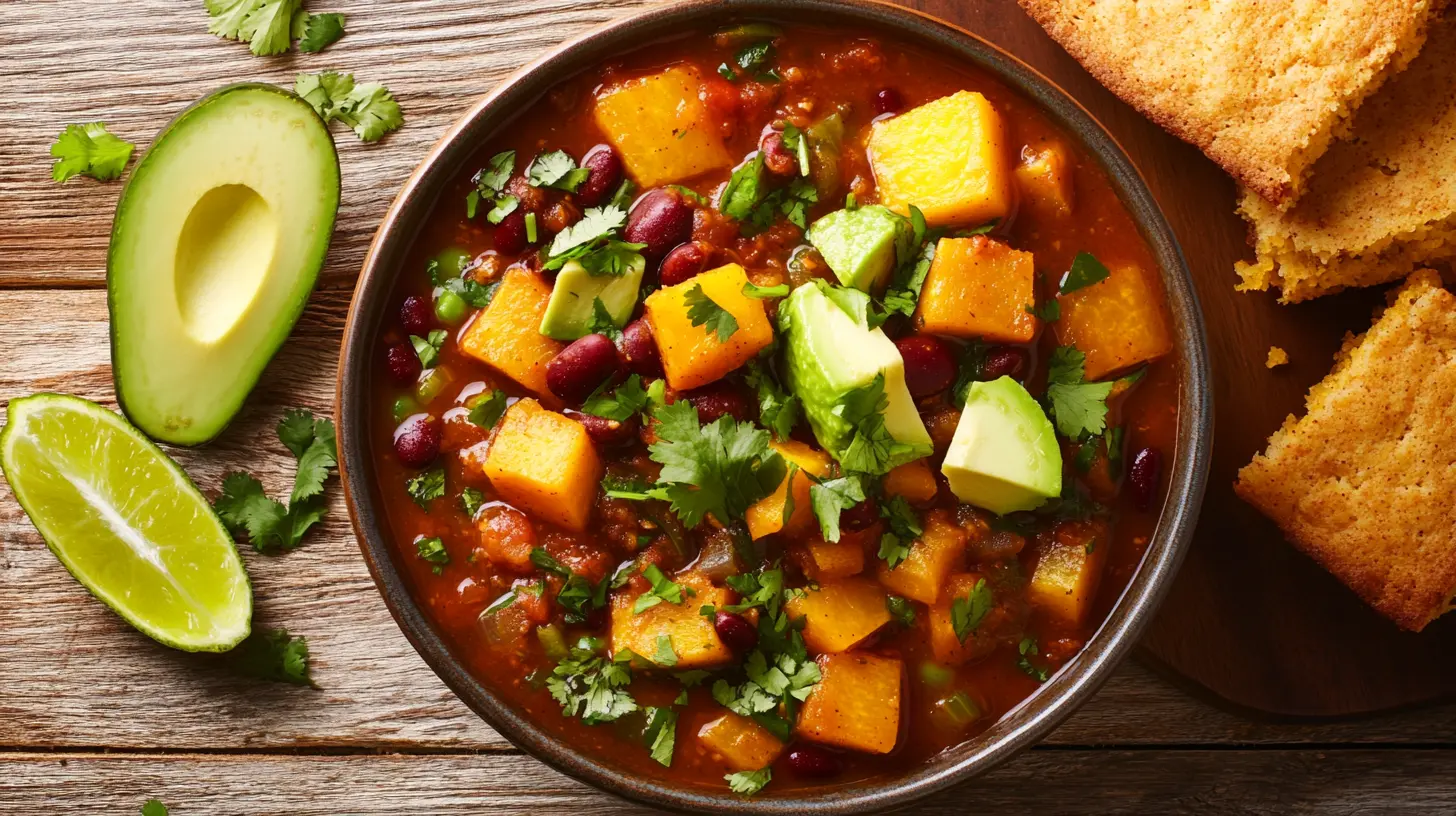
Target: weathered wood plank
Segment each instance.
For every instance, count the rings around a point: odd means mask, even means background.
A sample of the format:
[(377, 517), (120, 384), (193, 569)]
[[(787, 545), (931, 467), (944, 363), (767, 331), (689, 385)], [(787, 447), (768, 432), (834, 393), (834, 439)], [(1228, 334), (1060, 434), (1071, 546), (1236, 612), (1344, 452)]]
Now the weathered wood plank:
[[(33, 813), (38, 802), (53, 816), (136, 813), (146, 799), (157, 796), (180, 816), (289, 814), (295, 816), (434, 814), (497, 812), (635, 814), (652, 812), (595, 791), (520, 755), (327, 757), (14, 754), (0, 757), (0, 811)], [(933, 797), (913, 811), (927, 815), (978, 813), (1046, 815), (1089, 812), (1090, 801), (1101, 814), (1416, 814), (1449, 813), (1456, 808), (1456, 784), (1449, 772), (1456, 750), (1229, 751), (1122, 751), (1034, 750), (983, 778)]]

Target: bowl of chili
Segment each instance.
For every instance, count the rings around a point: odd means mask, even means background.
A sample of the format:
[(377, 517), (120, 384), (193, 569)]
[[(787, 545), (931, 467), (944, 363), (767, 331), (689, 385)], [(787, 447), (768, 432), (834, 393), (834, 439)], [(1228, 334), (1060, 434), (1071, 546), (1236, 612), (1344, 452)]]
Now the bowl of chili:
[[(448, 131), (397, 195), (372, 244), (351, 304), (337, 384), (341, 471), (353, 523), (372, 575), (405, 635), (455, 694), (513, 743), (568, 775), (645, 804), (692, 812), (845, 813), (900, 806), (989, 770), (1043, 737), (1093, 694), (1127, 652), (1167, 591), (1191, 537), (1206, 479), (1212, 408), (1203, 320), (1180, 247), (1132, 162), (1090, 114), (1041, 75), (973, 34), (911, 11), (867, 0), (700, 1), (646, 10), (564, 44), (505, 80)], [(994, 439), (1035, 440), (1009, 457)], [(835, 423), (866, 398), (871, 405), (845, 427)]]

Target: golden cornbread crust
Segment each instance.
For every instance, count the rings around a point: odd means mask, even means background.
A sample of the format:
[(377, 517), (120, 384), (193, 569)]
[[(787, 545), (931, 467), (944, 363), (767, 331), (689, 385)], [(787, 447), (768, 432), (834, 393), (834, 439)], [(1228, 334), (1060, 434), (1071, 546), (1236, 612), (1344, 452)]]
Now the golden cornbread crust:
[(1166, 130), (1195, 145), (1247, 187), (1281, 208), (1299, 198), (1309, 167), (1343, 131), (1346, 117), (1389, 76), (1405, 67), (1421, 48), (1428, 20), (1445, 0), (1042, 0), (1019, 0), (1022, 7), (1099, 81)]
[(1250, 224), (1258, 260), (1237, 266), (1242, 290), (1279, 287), (1284, 302), (1296, 302), (1348, 288), (1375, 285), (1400, 279), (1415, 269), (1456, 257), (1456, 132), (1456, 16), (1451, 14), (1433, 23), (1428, 44), (1415, 61), (1363, 105), (1355, 117), (1351, 137), (1332, 146), (1316, 164), (1307, 191), (1298, 204), (1284, 214), (1252, 192), (1244, 190), (1239, 211)]
[(1451, 413), (1456, 401), (1456, 297), (1443, 289), (1438, 274), (1423, 269), (1410, 277), (1366, 335), (1348, 337), (1329, 376), (1309, 390), (1304, 418), (1289, 417), (1269, 441), (1269, 448), (1239, 472), (1235, 493), (1275, 521), (1293, 543), (1402, 628), (1417, 632), (1450, 607), (1456, 588), (1456, 424)]

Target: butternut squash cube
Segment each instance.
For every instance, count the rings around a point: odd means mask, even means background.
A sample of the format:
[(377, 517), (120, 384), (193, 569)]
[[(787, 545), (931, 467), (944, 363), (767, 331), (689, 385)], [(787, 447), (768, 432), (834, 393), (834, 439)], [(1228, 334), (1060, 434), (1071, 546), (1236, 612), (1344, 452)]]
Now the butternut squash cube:
[(791, 617), (805, 617), (803, 636), (806, 645), (812, 652), (830, 653), (847, 651), (873, 634), (891, 620), (882, 588), (870, 579), (853, 577), (837, 581), (823, 583), (817, 590), (811, 590), (791, 600), (786, 607)]
[(597, 93), (594, 112), (597, 124), (621, 157), (628, 171), (641, 187), (648, 188), (688, 179), (710, 171), (731, 166), (732, 158), (724, 146), (718, 126), (710, 119), (707, 108), (700, 98), (701, 78), (694, 69), (681, 65), (653, 75), (616, 83)]
[(1013, 192), (1006, 134), (1001, 117), (986, 98), (978, 93), (962, 91), (873, 124), (867, 148), (882, 204), (906, 214), (910, 204), (919, 207), (930, 225), (977, 225), (1007, 216), (1011, 209)]
[(492, 367), (551, 404), (557, 403), (546, 383), (546, 365), (562, 350), (563, 344), (539, 334), (539, 327), (551, 294), (551, 287), (536, 273), (516, 267), (507, 270), (495, 295), (488, 306), (478, 313), (459, 341), (460, 348), (466, 354)]
[(1093, 604), (1104, 568), (1108, 544), (1104, 526), (1090, 522), (1065, 522), (1049, 532), (1037, 535), (1038, 560), (1028, 587), (1028, 598), (1031, 604), (1041, 609), (1060, 622), (1073, 626), (1083, 625)]
[(913, 504), (928, 502), (937, 495), (939, 487), (927, 459), (920, 459), (893, 468), (884, 478), (883, 486), (887, 494), (902, 497)]
[[(735, 263), (700, 274), (682, 283), (657, 290), (645, 300), (646, 314), (662, 359), (668, 383), (675, 390), (689, 390), (715, 381), (747, 362), (772, 343), (773, 336), (764, 301), (746, 296), (742, 290), (748, 280), (743, 268)], [(689, 298), (700, 286), (703, 295), (731, 315), (737, 324), (736, 330), (724, 340), (708, 324), (692, 325)]]
[(582, 425), (558, 413), (545, 409), (534, 399), (526, 398), (516, 402), (506, 411), (486, 458), (485, 473), (495, 491), (504, 501), (534, 516), (575, 532), (586, 531), (603, 469), (595, 448)]
[(612, 655), (626, 648), (651, 662), (658, 647), (658, 636), (669, 636), (677, 659), (674, 669), (680, 670), (716, 667), (732, 662), (735, 655), (718, 637), (712, 621), (698, 613), (703, 605), (723, 606), (735, 602), (730, 590), (716, 586), (702, 573), (688, 572), (672, 578), (685, 588), (683, 602), (676, 604), (664, 601), (637, 614), (633, 611), (636, 600), (642, 593), (631, 588), (632, 584), (614, 593), (611, 603), (610, 638)]
[(1025, 147), (1022, 152), (1021, 159), (1014, 172), (1021, 195), (1022, 204), (1039, 214), (1054, 216), (1071, 214), (1074, 197), (1074, 168), (1065, 147), (1059, 143), (1054, 142), (1039, 148)]
[(940, 515), (932, 514), (926, 518), (922, 535), (910, 545), (908, 557), (891, 570), (883, 560), (878, 563), (878, 581), (891, 592), (928, 605), (935, 604), (941, 596), (941, 590), (947, 579), (960, 562), (967, 545), (968, 535), (964, 529)]
[(856, 575), (863, 571), (865, 563), (865, 548), (860, 537), (845, 530), (838, 542), (828, 542), (817, 536), (808, 539), (805, 544), (809, 557), (809, 563), (805, 568), (806, 573), (816, 581), (830, 581)]
[(917, 325), (925, 332), (968, 338), (982, 337), (994, 342), (1025, 343), (1035, 338), (1038, 321), (1026, 308), (1035, 305), (1035, 272), (1032, 254), (1020, 251), (985, 236), (974, 236), (967, 238), (943, 238), (938, 242), (935, 256), (925, 280), (916, 313)]
[(930, 642), (936, 661), (946, 665), (957, 665), (986, 656), (997, 649), (998, 639), (992, 618), (996, 613), (994, 609), (979, 621), (979, 625), (968, 633), (966, 640), (962, 643), (954, 628), (953, 607), (958, 599), (964, 599), (967, 604), (982, 576), (972, 573), (955, 575), (948, 579), (942, 599), (930, 608)]
[(793, 510), (785, 532), (792, 534), (802, 533), (816, 523), (810, 502), (810, 488), (813, 483), (808, 474), (823, 478), (829, 474), (830, 458), (828, 454), (800, 442), (789, 440), (770, 442), (770, 447), (779, 453), (785, 460), (798, 466), (800, 472), (793, 473), (792, 480), (786, 478), (773, 493), (750, 506), (746, 513), (746, 521), (751, 537), (756, 540), (770, 534), (784, 530), (784, 511), (791, 480), (794, 500)]
[(1084, 378), (1090, 381), (1163, 356), (1172, 350), (1172, 339), (1157, 284), (1140, 267), (1130, 264), (1110, 264), (1109, 277), (1102, 281), (1059, 297), (1061, 316), (1055, 327), (1059, 343), (1076, 347), (1086, 355)]
[(703, 725), (698, 732), (698, 738), (711, 752), (722, 757), (723, 761), (735, 771), (752, 771), (769, 766), (779, 757), (785, 746), (780, 740), (767, 730), (750, 719), (731, 712), (726, 711), (723, 715)]
[(805, 702), (796, 725), (796, 734), (811, 741), (871, 753), (885, 754), (893, 750), (899, 734), (903, 664), (901, 660), (864, 653), (846, 652), (818, 657), (822, 677)]

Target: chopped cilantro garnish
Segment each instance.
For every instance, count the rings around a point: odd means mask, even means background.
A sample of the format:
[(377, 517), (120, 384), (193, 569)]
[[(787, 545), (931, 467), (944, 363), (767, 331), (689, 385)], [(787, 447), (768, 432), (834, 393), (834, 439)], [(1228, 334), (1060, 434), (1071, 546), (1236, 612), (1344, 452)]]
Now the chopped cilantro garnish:
[(345, 15), (338, 13), (300, 14), (295, 16), (293, 34), (298, 40), (298, 51), (305, 53), (318, 53), (344, 36)]
[(894, 496), (880, 504), (880, 516), (888, 521), (890, 530), (883, 534), (879, 545), (878, 556), (885, 561), (889, 569), (893, 570), (908, 557), (911, 543), (923, 532), (919, 519), (910, 505), (902, 496)]
[(1074, 259), (1069, 270), (1063, 277), (1059, 286), (1059, 295), (1066, 295), (1109, 278), (1109, 270), (1093, 255), (1084, 251), (1077, 254)]
[(507, 409), (508, 398), (505, 392), (498, 389), (492, 389), (469, 399), (469, 408), (468, 419), (472, 424), (485, 429), (493, 428)]
[(885, 561), (888, 569), (893, 570), (909, 556), (911, 540), (904, 539), (892, 533), (884, 533), (881, 538), (876, 556)]
[(515, 196), (504, 193), (515, 164), (516, 151), (508, 150), (493, 155), (489, 161), (488, 166), (478, 171), (472, 180), (476, 187), (466, 195), (467, 218), (474, 218), (482, 201), (489, 203), (493, 206), (487, 217), (489, 223), (498, 224), (519, 206), (519, 201)]
[(719, 210), (730, 217), (740, 221), (747, 220), (759, 203), (763, 196), (762, 190), (764, 178), (764, 157), (761, 152), (755, 154), (751, 160), (746, 162), (735, 169), (719, 197)]
[(765, 70), (774, 57), (775, 53), (772, 41), (761, 41), (746, 45), (738, 51), (735, 57), (735, 63), (742, 70), (752, 72)]
[(1047, 299), (1039, 308), (1033, 305), (1029, 304), (1024, 307), (1024, 311), (1045, 322), (1057, 322), (1060, 318), (1060, 302), (1055, 299)]
[(50, 154), (57, 159), (51, 170), (54, 182), (64, 182), (78, 175), (85, 175), (100, 181), (113, 180), (121, 175), (134, 150), (134, 144), (121, 139), (108, 132), (103, 122), (68, 125), (50, 146)]
[(455, 294), (465, 301), (468, 306), (475, 308), (483, 308), (489, 304), (499, 286), (499, 282), (483, 285), (470, 276), (461, 274), (464, 269), (448, 270), (436, 260), (431, 259), (425, 267), (431, 283), (435, 286)]
[(594, 241), (605, 238), (626, 224), (627, 214), (625, 210), (617, 207), (608, 206), (586, 209), (581, 220), (556, 235), (548, 251), (549, 256), (553, 259), (564, 256), (572, 251), (590, 244)]
[(653, 486), (640, 479), (625, 479), (614, 477), (609, 474), (604, 476), (600, 484), (606, 496), (610, 498), (638, 501), (645, 501), (653, 499), (667, 500), (665, 489)]
[(437, 536), (427, 538), (423, 537), (417, 538), (415, 542), (417, 557), (432, 564), (432, 572), (436, 575), (442, 575), (444, 566), (449, 564), (450, 558), (441, 538)]
[(485, 502), (485, 496), (481, 491), (470, 487), (468, 487), (462, 490), (460, 499), (462, 507), (469, 519), (473, 520)]
[(296, 78), (294, 91), (314, 108), (326, 122), (337, 119), (353, 129), (363, 142), (378, 141), (384, 134), (398, 129), (403, 123), (402, 111), (386, 87), (378, 83), (361, 83), (356, 85), (352, 74), (326, 72), (318, 74), (301, 74)]
[(685, 293), (684, 301), (688, 308), (688, 315), (693, 326), (705, 326), (708, 333), (717, 335), (718, 342), (725, 343), (738, 329), (738, 323), (733, 314), (722, 307), (707, 295), (700, 284), (696, 284)]
[(313, 686), (308, 662), (309, 650), (306, 637), (292, 636), (284, 629), (254, 629), (253, 633), (229, 653), (229, 663), (237, 670), (246, 675), (262, 679), (305, 686)]
[(642, 738), (649, 748), (651, 758), (667, 768), (671, 766), (675, 744), (675, 732), (679, 713), (670, 707), (646, 707), (644, 711), (647, 717), (647, 724)]
[(658, 479), (674, 510), (687, 528), (696, 527), (707, 513), (712, 513), (720, 523), (727, 524), (743, 519), (748, 507), (777, 489), (787, 471), (783, 458), (769, 447), (769, 434), (749, 423), (739, 423), (726, 415), (705, 426), (699, 424), (697, 408), (685, 400), (657, 408), (654, 412), (658, 441), (649, 447), (651, 459), (663, 465)]
[(419, 474), (407, 480), (406, 485), (406, 490), (409, 496), (422, 508), (427, 510), (431, 502), (444, 496), (446, 478), (444, 469), (438, 467)]
[(526, 169), (528, 183), (537, 187), (549, 187), (573, 193), (589, 176), (591, 171), (587, 168), (578, 167), (575, 160), (568, 154), (560, 149), (536, 157)]
[(1044, 668), (1036, 666), (1031, 662), (1030, 657), (1039, 656), (1036, 640), (1032, 638), (1023, 638), (1018, 645), (1019, 658), (1017, 666), (1021, 671), (1039, 682), (1045, 682), (1049, 676), (1049, 672)]
[(798, 396), (790, 393), (781, 385), (766, 361), (755, 359), (748, 364), (745, 380), (748, 385), (756, 390), (760, 408), (760, 423), (780, 440), (787, 440), (797, 424), (802, 413), (802, 404)]
[(1080, 439), (1084, 434), (1099, 435), (1104, 431), (1107, 411), (1106, 401), (1113, 387), (1111, 382), (1095, 383), (1084, 382), (1085, 355), (1074, 347), (1060, 346), (1051, 354), (1048, 364), (1048, 385), (1046, 395), (1058, 432), (1070, 439)]
[(624, 423), (648, 407), (650, 400), (648, 393), (642, 386), (640, 376), (634, 373), (622, 384), (614, 389), (610, 395), (602, 393), (609, 387), (606, 383), (601, 385), (587, 398), (582, 407), (582, 412)]
[(810, 486), (810, 497), (812, 509), (819, 523), (822, 535), (826, 541), (837, 542), (841, 535), (839, 522), (841, 512), (856, 506), (866, 498), (862, 481), (858, 475), (853, 473), (837, 478), (816, 482)]
[(632, 696), (622, 688), (632, 682), (631, 669), (629, 663), (609, 660), (579, 645), (570, 650), (569, 656), (555, 667), (545, 684), (552, 696), (562, 707), (563, 715), (569, 717), (580, 717), (584, 723), (591, 725), (614, 721), (637, 710), (638, 706)]
[(622, 332), (614, 319), (599, 296), (593, 299), (593, 310), (586, 327), (587, 334), (600, 334), (614, 341), (620, 338)]
[(746, 296), (757, 299), (766, 299), (786, 297), (790, 290), (788, 284), (783, 284), (772, 286), (760, 286), (750, 282), (745, 283), (741, 292)]
[(1109, 475), (1114, 479), (1121, 477), (1123, 464), (1123, 448), (1124, 430), (1122, 426), (1109, 426), (1103, 435), (1103, 439), (1108, 461)]
[(886, 607), (892, 618), (907, 628), (913, 627), (916, 621), (917, 613), (912, 603), (905, 598), (898, 595), (888, 595), (886, 599)]
[(993, 606), (994, 600), (993, 595), (984, 578), (978, 580), (968, 595), (956, 597), (952, 603), (951, 616), (953, 630), (960, 642), (964, 643), (968, 637), (976, 631)]
[(296, 409), (288, 411), (277, 427), (278, 436), (298, 462), (288, 506), (267, 497), (258, 479), (244, 473), (234, 472), (225, 475), (221, 494), (213, 504), (220, 519), (235, 533), (246, 532), (256, 550), (269, 554), (296, 548), (305, 532), (324, 517), (323, 485), (338, 465), (334, 425), (330, 419), (318, 419), (306, 411)]
[(771, 781), (772, 773), (770, 766), (755, 771), (730, 773), (724, 777), (728, 783), (731, 791), (746, 796), (751, 796), (759, 792)]
[(633, 201), (636, 193), (636, 184), (629, 178), (624, 178), (610, 200), (608, 206), (625, 210), (629, 208)]
[(811, 173), (809, 141), (800, 129), (791, 124), (786, 124), (782, 131), (781, 135), (785, 149), (795, 154), (798, 160), (800, 175), (808, 177)]
[(902, 231), (897, 247), (897, 267), (883, 300), (887, 312), (913, 316), (925, 280), (932, 265), (942, 230), (932, 230), (928, 228), (922, 212), (918, 207), (911, 205), (907, 231)]
[(425, 338), (410, 334), (409, 339), (423, 368), (433, 368), (438, 361), (439, 353), (449, 335), (444, 329), (437, 329), (429, 332)]
[[(672, 581), (654, 564), (648, 564), (642, 568), (641, 573), (649, 582), (651, 588), (637, 598), (633, 607), (634, 614), (639, 614), (665, 601), (677, 605), (682, 603), (685, 594), (689, 596), (694, 594), (693, 590)], [(662, 645), (659, 641), (659, 652)]]
[(626, 223), (627, 213), (625, 207), (614, 204), (586, 210), (581, 220), (556, 235), (547, 251), (547, 260), (543, 267), (549, 270), (559, 269), (569, 261), (577, 259), (591, 276), (619, 276), (644, 263), (639, 251), (646, 245), (621, 241), (615, 236)]
[(725, 61), (718, 66), (717, 71), (723, 78), (731, 82), (736, 81), (738, 77), (737, 73)]
[(665, 634), (657, 636), (655, 649), (652, 661), (659, 666), (670, 668), (675, 666), (677, 662), (677, 655), (674, 649), (670, 635)]
[(983, 374), (990, 348), (984, 341), (977, 339), (966, 344), (959, 359), (957, 378), (951, 390), (951, 399), (953, 406), (963, 409), (971, 384), (983, 380)]
[(885, 427), (884, 412), (888, 406), (888, 398), (884, 392), (885, 378), (881, 372), (870, 384), (845, 394), (834, 410), (855, 429), (850, 442), (839, 456), (840, 462), (846, 471), (882, 476), (897, 465), (928, 454), (930, 450), (929, 444), (913, 445), (896, 441)]

